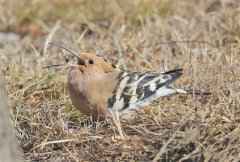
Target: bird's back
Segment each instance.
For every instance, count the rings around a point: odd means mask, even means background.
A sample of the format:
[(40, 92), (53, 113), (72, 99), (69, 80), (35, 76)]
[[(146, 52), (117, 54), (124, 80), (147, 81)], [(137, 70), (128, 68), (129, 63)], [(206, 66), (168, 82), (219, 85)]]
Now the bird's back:
[(169, 85), (182, 75), (182, 69), (177, 69), (175, 70), (169, 71), (164, 73), (150, 72), (140, 73), (142, 72), (123, 72), (119, 74), (119, 80), (116, 86), (112, 96), (108, 101), (108, 106), (110, 110), (121, 112), (125, 112), (145, 106), (149, 104), (154, 100), (158, 99), (159, 97), (166, 96), (176, 93), (176, 90)]

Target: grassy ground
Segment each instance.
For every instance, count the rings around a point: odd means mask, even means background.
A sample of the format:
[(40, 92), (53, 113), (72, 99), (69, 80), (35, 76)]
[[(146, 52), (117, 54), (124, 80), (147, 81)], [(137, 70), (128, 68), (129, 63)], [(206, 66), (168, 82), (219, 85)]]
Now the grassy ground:
[[(47, 0), (19, 1), (1, 1), (0, 20), (2, 33), (8, 34), (12, 32), (16, 34), (13, 39), (6, 39), (0, 42), (0, 53), (1, 69), (7, 78), (10, 103), (13, 114), (13, 119), (26, 159), (30, 161), (95, 161), (99, 160), (120, 161), (198, 161), (224, 162), (239, 161), (240, 157), (240, 105), (239, 101), (240, 83), (240, 52), (239, 38), (240, 30), (240, 18), (238, 2), (233, 0), (211, 1), (186, 0), (182, 1), (135, 0), (130, 2), (126, 1), (94, 0), (87, 1), (75, 0), (70, 2), (65, 0), (47, 2)], [(141, 71), (151, 70), (162, 71), (178, 67), (184, 68), (184, 76), (176, 83), (180, 87), (190, 87), (211, 92), (211, 96), (174, 96), (161, 99), (138, 114), (135, 119), (122, 123), (123, 129), (129, 138), (125, 140), (119, 140), (115, 138), (116, 130), (113, 126), (100, 123), (95, 129), (88, 122), (88, 117), (83, 116), (72, 106), (68, 96), (66, 84), (66, 69), (43, 69), (47, 65), (57, 63), (64, 63), (66, 59), (60, 50), (55, 48), (46, 49), (44, 44), (47, 40), (60, 42), (77, 51), (92, 52), (102, 54), (112, 62), (130, 70)]]

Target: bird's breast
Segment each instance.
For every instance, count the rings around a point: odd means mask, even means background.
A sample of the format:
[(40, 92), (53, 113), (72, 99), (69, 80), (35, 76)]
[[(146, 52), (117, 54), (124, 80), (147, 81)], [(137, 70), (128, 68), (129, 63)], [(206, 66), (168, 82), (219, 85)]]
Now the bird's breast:
[(68, 79), (68, 87), (71, 100), (73, 105), (83, 113), (85, 114), (89, 114), (91, 113), (91, 109), (87, 96), (86, 90), (86, 86), (87, 86), (85, 81), (84, 81), (82, 76), (77, 73), (73, 71), (72, 70), (69, 74)]

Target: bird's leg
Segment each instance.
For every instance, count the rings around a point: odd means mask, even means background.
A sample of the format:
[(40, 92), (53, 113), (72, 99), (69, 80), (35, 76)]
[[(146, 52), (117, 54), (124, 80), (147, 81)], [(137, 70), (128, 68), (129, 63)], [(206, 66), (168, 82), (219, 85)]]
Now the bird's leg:
[(121, 126), (121, 122), (119, 117), (119, 113), (117, 110), (116, 115), (116, 121), (117, 123), (116, 124), (119, 134), (122, 140), (123, 138), (124, 140), (124, 134)]
[(119, 116), (119, 112), (118, 111), (114, 111), (112, 114), (113, 121), (117, 128), (117, 130), (120, 136), (120, 139), (125, 139), (125, 137), (122, 129), (120, 120)]

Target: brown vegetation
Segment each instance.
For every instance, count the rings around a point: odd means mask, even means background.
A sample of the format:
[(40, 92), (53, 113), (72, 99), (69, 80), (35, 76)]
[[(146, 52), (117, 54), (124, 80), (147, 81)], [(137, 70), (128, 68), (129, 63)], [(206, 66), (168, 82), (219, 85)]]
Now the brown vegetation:
[[(240, 23), (239, 4), (233, 0), (212, 0), (202, 1), (194, 0), (150, 1), (146, 0), (122, 1), (105, 1), (63, 0), (59, 1), (35, 0), (30, 2), (26, 0), (20, 1), (13, 0), (1, 2), (0, 16), (1, 30), (5, 35), (15, 31), (15, 36), (0, 42), (0, 64), (6, 77), (8, 90), (16, 128), (22, 132), (19, 139), (25, 154), (25, 158), (30, 160), (51, 161), (95, 161), (99, 160), (168, 161), (239, 161), (240, 157), (240, 102), (240, 84), (239, 80), (240, 76), (240, 50), (239, 39)], [(131, 121), (122, 123), (123, 129), (130, 139), (122, 141), (115, 138), (116, 133), (115, 127), (100, 122), (95, 129), (92, 124), (87, 124), (88, 118), (80, 114), (71, 104), (66, 87), (66, 69), (44, 69), (43, 67), (50, 64), (65, 63), (68, 55), (60, 54), (61, 50), (54, 48), (47, 49), (43, 44), (47, 41), (60, 42), (79, 52), (95, 52), (102, 55), (112, 62), (130, 70), (143, 71), (151, 70), (162, 71), (178, 67), (184, 67), (184, 76), (176, 84), (181, 87), (189, 87), (211, 91), (212, 95), (207, 97), (191, 96), (174, 96), (162, 99), (148, 107), (145, 112), (139, 112), (136, 118)]]

